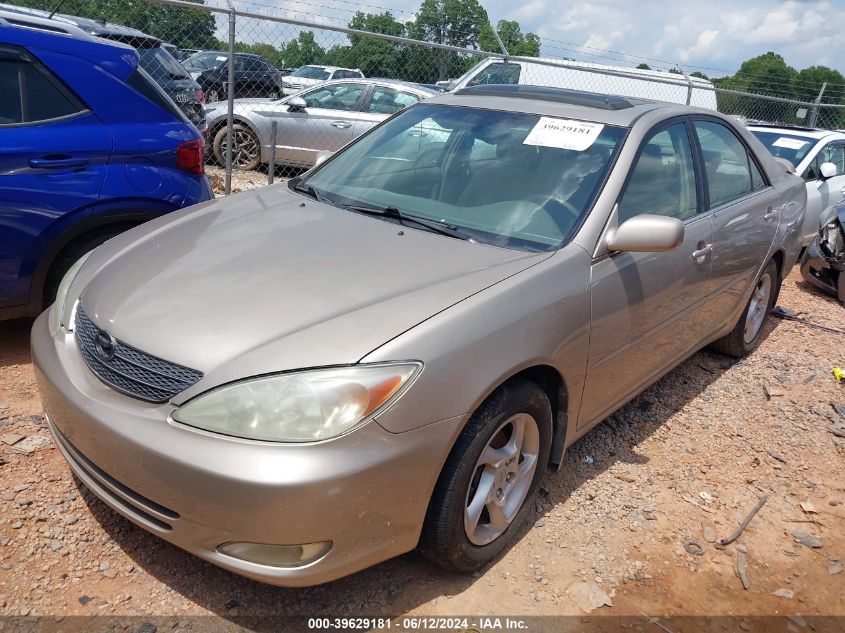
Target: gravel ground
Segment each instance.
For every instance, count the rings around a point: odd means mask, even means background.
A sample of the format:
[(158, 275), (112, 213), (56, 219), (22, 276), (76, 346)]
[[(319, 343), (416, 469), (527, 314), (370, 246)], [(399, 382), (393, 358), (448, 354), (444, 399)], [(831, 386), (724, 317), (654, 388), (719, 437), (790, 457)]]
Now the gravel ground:
[[(845, 364), (845, 335), (822, 331), (797, 322), (771, 319), (765, 341), (754, 355), (739, 363), (705, 351), (695, 355), (569, 449), (562, 472), (547, 477), (538, 502), (536, 522), (506, 555), (474, 576), (456, 577), (436, 570), (413, 552), (329, 585), (306, 589), (276, 588), (249, 581), (216, 568), (153, 537), (108, 509), (75, 481), (44, 429), (28, 351), (29, 320), (0, 323), (0, 610), (0, 615), (221, 615), (229, 621), (239, 615), (397, 614), (559, 614), (582, 615), (593, 606), (597, 615), (670, 615), (663, 630), (678, 630), (671, 615), (791, 615), (775, 629), (757, 628), (753, 619), (739, 621), (739, 629), (797, 631), (807, 624), (802, 615), (845, 615), (845, 529), (845, 440), (830, 431), (842, 420), (831, 404), (845, 401), (845, 385), (836, 384), (831, 368)], [(779, 303), (816, 322), (845, 329), (844, 308), (805, 285), (795, 271), (786, 281)], [(736, 542), (719, 551), (712, 541), (730, 534), (763, 495), (769, 499)], [(683, 542), (692, 539), (701, 544), (703, 555), (687, 554)], [(737, 560), (744, 557), (748, 589), (737, 575)], [(15, 434), (28, 438), (10, 446)]]

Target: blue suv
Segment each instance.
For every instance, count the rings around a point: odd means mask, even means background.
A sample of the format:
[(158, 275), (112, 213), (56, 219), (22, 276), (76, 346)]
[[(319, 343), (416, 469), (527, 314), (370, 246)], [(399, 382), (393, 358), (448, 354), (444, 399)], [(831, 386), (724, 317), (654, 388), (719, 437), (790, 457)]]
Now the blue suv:
[(0, 10), (0, 319), (37, 314), (51, 303), (64, 273), (83, 255), (116, 234), (162, 214), (214, 198), (204, 172), (204, 144), (200, 133), (162, 90), (139, 66), (139, 55), (134, 48), (93, 37), (71, 24)]

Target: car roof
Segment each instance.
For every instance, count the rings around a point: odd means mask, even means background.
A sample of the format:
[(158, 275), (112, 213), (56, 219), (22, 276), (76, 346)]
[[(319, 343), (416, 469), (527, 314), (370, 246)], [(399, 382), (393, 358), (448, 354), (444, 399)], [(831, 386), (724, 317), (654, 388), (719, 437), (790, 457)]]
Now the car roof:
[(839, 138), (845, 138), (845, 134), (840, 133), (842, 132), (795, 126), (788, 126), (769, 124), (755, 124), (747, 126), (749, 130), (804, 137), (818, 140), (832, 136)]
[(301, 67), (310, 67), (321, 68), (328, 71), (345, 70), (357, 72), (362, 72), (356, 68), (352, 68), (332, 66), (319, 64), (306, 64)]
[(0, 8), (13, 12), (45, 19), (54, 24), (58, 22), (71, 25), (90, 35), (110, 39), (116, 39), (135, 45), (139, 43), (152, 44), (160, 43), (159, 39), (134, 28), (110, 23), (106, 21), (63, 14), (56, 14), (50, 19), (50, 12), (42, 10), (5, 4), (0, 4)]
[(570, 118), (628, 127), (646, 113), (660, 109), (667, 109), (667, 116), (699, 112), (713, 115), (713, 111), (682, 105), (557, 88), (525, 85), (499, 85), (491, 84), (465, 88), (452, 93), (438, 93), (426, 103), (468, 106), (496, 110), (513, 111), (559, 118)]
[(404, 89), (413, 91), (423, 95), (436, 95), (441, 93), (412, 83), (399, 80), (372, 78), (345, 78), (343, 79), (331, 80), (323, 82), (315, 86), (315, 88), (330, 85), (343, 84), (347, 83), (354, 84), (374, 84), (397, 88), (398, 89)]

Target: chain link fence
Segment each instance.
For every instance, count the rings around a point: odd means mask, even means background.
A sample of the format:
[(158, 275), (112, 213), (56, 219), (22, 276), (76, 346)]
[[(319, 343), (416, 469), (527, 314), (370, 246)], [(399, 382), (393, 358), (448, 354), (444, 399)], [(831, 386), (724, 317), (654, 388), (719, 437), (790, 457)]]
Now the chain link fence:
[[(296, 0), (291, 11), (246, 0), (210, 0), (204, 4), (182, 0), (139, 0), (130, 5), (137, 14), (132, 22), (144, 26), (143, 32), (99, 22), (103, 36), (130, 43), (141, 51), (141, 65), (205, 134), (209, 172), (216, 190), (229, 193), (242, 187), (231, 180), (249, 172), (252, 184), (295, 174), (310, 167), (395, 112), (440, 92), (479, 84), (518, 83), (559, 87), (689, 104), (722, 112), (748, 123), (773, 123), (833, 129), (845, 128), (845, 105), (823, 102), (824, 90), (813, 100), (801, 101), (774, 94), (758, 94), (717, 86), (709, 80), (675, 69), (665, 72), (580, 61), (511, 55), (493, 27), (491, 31), (500, 50), (493, 52), (436, 42), (459, 42), (451, 24), (428, 23), (426, 27), (385, 10), (380, 14), (363, 13), (352, 0), (330, 0), (350, 5), (351, 18), (346, 25), (320, 14), (333, 7), (318, 4), (319, 0)], [(370, 5), (361, 9), (384, 9)], [(843, 104), (843, 95), (833, 94)]]

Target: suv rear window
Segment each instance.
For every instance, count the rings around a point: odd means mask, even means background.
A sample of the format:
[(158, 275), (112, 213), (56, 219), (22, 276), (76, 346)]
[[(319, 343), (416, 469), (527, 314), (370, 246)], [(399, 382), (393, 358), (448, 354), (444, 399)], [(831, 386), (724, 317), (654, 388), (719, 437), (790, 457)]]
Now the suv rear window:
[(143, 48), (138, 48), (140, 58), (139, 61), (140, 66), (155, 80), (160, 83), (165, 82), (169, 80), (189, 78), (189, 75), (182, 65), (165, 49), (160, 44), (153, 47)]

